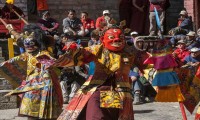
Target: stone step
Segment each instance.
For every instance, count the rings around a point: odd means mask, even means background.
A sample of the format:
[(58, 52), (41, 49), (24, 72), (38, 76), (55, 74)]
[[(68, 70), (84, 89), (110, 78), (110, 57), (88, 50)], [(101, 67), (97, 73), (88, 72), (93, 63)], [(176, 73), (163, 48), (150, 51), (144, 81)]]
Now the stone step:
[(17, 108), (17, 96), (16, 95), (8, 96), (5, 97), (5, 95), (11, 91), (12, 90), (0, 90), (0, 110), (8, 109), (12, 109)]
[(8, 109), (4, 110), (0, 110), (0, 120), (11, 120), (15, 119), (16, 116), (17, 118), (18, 114), (18, 110), (20, 109)]
[(29, 120), (28, 117), (14, 117), (16, 118), (12, 119), (13, 120)]

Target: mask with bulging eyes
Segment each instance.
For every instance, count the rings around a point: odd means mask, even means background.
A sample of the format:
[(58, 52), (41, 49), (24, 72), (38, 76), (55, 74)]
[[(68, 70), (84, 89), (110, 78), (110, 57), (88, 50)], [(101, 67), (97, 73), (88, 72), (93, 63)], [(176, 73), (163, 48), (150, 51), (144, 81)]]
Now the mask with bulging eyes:
[(116, 29), (112, 28), (110, 29), (108, 29), (105, 33), (102, 40), (104, 47), (111, 51), (120, 51), (124, 48), (125, 44), (125, 38), (124, 34), (121, 29), (117, 28)]
[(32, 32), (31, 35), (25, 37), (24, 42), (24, 46), (26, 51), (29, 53), (36, 51), (38, 49), (37, 42), (34, 38), (34, 34)]

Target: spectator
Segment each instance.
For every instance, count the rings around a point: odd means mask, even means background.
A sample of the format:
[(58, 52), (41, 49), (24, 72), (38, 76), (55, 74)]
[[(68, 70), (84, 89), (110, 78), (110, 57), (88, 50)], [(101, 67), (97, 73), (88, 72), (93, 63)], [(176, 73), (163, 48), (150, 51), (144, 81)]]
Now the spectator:
[(97, 45), (101, 44), (101, 41), (99, 39), (99, 31), (98, 30), (94, 30), (92, 31), (90, 37), (91, 35), (91, 40), (88, 41), (88, 46)]
[(120, 21), (126, 20), (126, 26), (124, 27), (129, 28), (130, 28), (130, 25), (132, 21), (131, 22), (131, 17), (132, 11), (131, 10), (132, 4), (132, 0), (119, 0), (119, 17)]
[(154, 36), (158, 34), (161, 34), (158, 30), (156, 26), (156, 19), (154, 9), (155, 8), (157, 9), (160, 20), (161, 27), (161, 31), (163, 32), (164, 26), (163, 22), (164, 24), (165, 15), (165, 11), (170, 7), (170, 3), (169, 0), (149, 0), (150, 2), (150, 10), (149, 10), (150, 12), (149, 16), (150, 22), (150, 28), (149, 30), (150, 34), (148, 35), (153, 36)]
[(136, 67), (134, 67), (130, 70), (129, 75), (129, 76), (132, 82), (132, 94), (134, 97), (134, 98), (133, 104), (137, 105), (135, 104), (140, 104), (141, 101), (140, 96), (141, 98), (141, 86), (138, 79), (139, 77), (139, 69)]
[(176, 46), (178, 41), (181, 40), (182, 40), (186, 39), (186, 35), (180, 34), (181, 35), (177, 35), (173, 36), (170, 40), (170, 44), (173, 46), (171, 47), (175, 47)]
[[(101, 41), (99, 39), (99, 31), (97, 30), (93, 30), (91, 33), (91, 40), (88, 41), (88, 47), (96, 45), (100, 45), (101, 43)], [(94, 61), (93, 61), (89, 63), (88, 66), (88, 75), (93, 75), (95, 71), (95, 66), (96, 66)]]
[(139, 35), (138, 34), (136, 31), (134, 31), (130, 33), (131, 38), (128, 39), (127, 42), (128, 45), (133, 45), (134, 43), (135, 38)]
[(190, 68), (198, 66), (200, 61), (200, 48), (195, 47), (191, 49), (190, 52), (191, 52), (190, 55), (186, 57), (184, 61), (189, 67)]
[(71, 67), (66, 67), (68, 68), (64, 68), (61, 70), (60, 81), (61, 91), (62, 89), (63, 100), (64, 104), (67, 104), (69, 101), (69, 97), (71, 86), (71, 84), (73, 80), (73, 78), (70, 78), (73, 76)]
[(177, 47), (178, 48), (174, 50), (173, 54), (176, 60), (180, 67), (182, 65), (185, 59), (190, 53), (191, 52), (187, 49), (186, 48), (186, 40), (182, 39), (183, 40), (180, 40), (176, 43), (178, 43)]
[(73, 40), (72, 36), (68, 35), (70, 34), (63, 33), (60, 38), (61, 39), (56, 41), (55, 50), (56, 58), (58, 58), (62, 56), (65, 52), (65, 50), (63, 50), (64, 45), (65, 47), (66, 42), (73, 41), (72, 38)]
[(143, 35), (149, 33), (149, 23), (148, 18), (149, 12), (148, 8), (149, 10), (148, 0), (130, 0), (132, 1), (131, 5), (132, 3), (131, 10), (131, 18), (130, 29), (134, 31), (136, 31), (141, 35)]
[(188, 32), (193, 30), (192, 21), (191, 17), (189, 17), (187, 11), (183, 10), (182, 10), (179, 15), (180, 15), (180, 18), (178, 20), (178, 28), (179, 26), (182, 30), (183, 28), (188, 34)]
[(87, 36), (88, 35), (89, 35), (90, 32), (95, 29), (95, 24), (94, 20), (93, 20), (89, 18), (88, 17), (88, 13), (86, 12), (82, 12), (81, 15), (81, 21), (85, 30)]
[(200, 29), (198, 29), (197, 32), (197, 36), (196, 40), (199, 41), (200, 41)]
[(24, 17), (25, 16), (22, 10), (16, 6), (14, 4), (14, 0), (6, 0), (6, 2), (4, 6), (1, 10), (1, 18), (4, 19), (20, 19), (19, 16), (16, 15), (12, 10), (12, 9), (18, 13), (21, 17)]
[(200, 48), (200, 41), (197, 41), (196, 38), (196, 33), (194, 31), (190, 31), (186, 36), (187, 44), (186, 43), (187, 49), (191, 50), (189, 49), (192, 49), (194, 47)]
[(83, 84), (86, 80), (88, 77), (89, 76), (85, 73), (86, 71), (85, 70), (85, 66), (75, 66), (74, 69), (75, 70), (74, 77), (75, 77), (72, 83), (71, 84), (71, 91), (69, 97), (70, 97), (70, 101), (74, 96), (75, 94), (78, 90)]
[(173, 30), (170, 30), (169, 34), (171, 35), (186, 34), (190, 31), (194, 30), (193, 29), (192, 20), (190, 16), (189, 18), (187, 11), (183, 10), (182, 10), (179, 15), (180, 15), (180, 18), (178, 19), (178, 23), (177, 27), (172, 29)]
[(64, 103), (68, 103), (74, 96), (74, 95), (82, 85), (85, 81), (88, 76), (85, 72), (83, 68), (84, 67), (76, 66), (74, 67), (66, 67), (62, 69), (61, 77), (60, 78), (61, 82), (60, 82), (62, 90), (63, 97)]
[(80, 19), (76, 17), (76, 13), (75, 10), (70, 10), (67, 12), (67, 16), (63, 21), (63, 32), (66, 33), (71, 34), (69, 35), (80, 36), (85, 36), (85, 31), (82, 23)]
[(97, 28), (95, 29), (102, 31), (104, 28), (116, 23), (116, 22), (112, 17), (111, 19), (111, 15), (109, 10), (104, 10), (103, 12), (103, 16), (97, 18), (95, 27)]
[(44, 11), (42, 14), (42, 18), (38, 20), (38, 24), (43, 31), (46, 31), (44, 32), (48, 35), (52, 35), (53, 36), (58, 34), (58, 30), (57, 32), (59, 25), (59, 23), (54, 19), (50, 17), (50, 15), (49, 11)]

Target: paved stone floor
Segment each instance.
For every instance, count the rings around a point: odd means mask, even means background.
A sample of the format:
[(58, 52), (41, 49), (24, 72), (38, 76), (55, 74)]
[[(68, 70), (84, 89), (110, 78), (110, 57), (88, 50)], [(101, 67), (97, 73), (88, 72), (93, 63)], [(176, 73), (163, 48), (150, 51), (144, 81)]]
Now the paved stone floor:
[[(153, 103), (149, 103), (138, 105), (134, 105), (135, 119), (136, 120), (182, 120), (181, 112), (179, 108), (179, 104), (177, 103), (165, 103), (151, 102)], [(18, 109), (8, 109), (6, 110), (0, 110), (0, 120), (27, 120), (27, 118), (17, 117)], [(194, 114), (191, 115), (188, 111), (186, 111), (188, 118), (188, 120), (194, 120)]]
[[(135, 105), (133, 106), (135, 114), (135, 120), (182, 120), (182, 117), (181, 112), (179, 106), (179, 104), (177, 103), (163, 103), (156, 102), (152, 103), (148, 103), (139, 105)], [(192, 114), (192, 116), (186, 109), (186, 112), (188, 120), (194, 120), (194, 116), (196, 115)]]

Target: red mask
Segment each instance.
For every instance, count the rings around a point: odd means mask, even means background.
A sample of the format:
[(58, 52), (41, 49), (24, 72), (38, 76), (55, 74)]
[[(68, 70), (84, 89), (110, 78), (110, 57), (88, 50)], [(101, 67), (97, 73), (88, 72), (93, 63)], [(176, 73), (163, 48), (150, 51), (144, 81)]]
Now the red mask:
[(107, 30), (104, 35), (102, 39), (102, 44), (103, 42), (104, 47), (111, 51), (120, 51), (124, 48), (125, 44), (125, 38), (123, 33), (121, 29), (115, 28), (117, 29), (112, 28), (112, 29)]

